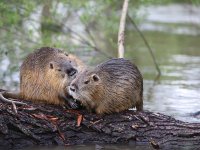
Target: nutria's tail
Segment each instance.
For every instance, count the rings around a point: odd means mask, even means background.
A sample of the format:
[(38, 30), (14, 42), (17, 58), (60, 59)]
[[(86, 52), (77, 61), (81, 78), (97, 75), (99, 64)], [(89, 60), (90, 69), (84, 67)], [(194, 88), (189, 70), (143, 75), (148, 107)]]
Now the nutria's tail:
[[(12, 103), (22, 105), (26, 105), (26, 103), (20, 102), (13, 100), (7, 99), (10, 98), (17, 98), (15, 99), (19, 98), (19, 94), (17, 94), (15, 93), (2, 91), (1, 93), (0, 91), (0, 99), (2, 102), (9, 103), (14, 104)], [(7, 95), (5, 96), (9, 98), (6, 98), (5, 99), (4, 95)]]

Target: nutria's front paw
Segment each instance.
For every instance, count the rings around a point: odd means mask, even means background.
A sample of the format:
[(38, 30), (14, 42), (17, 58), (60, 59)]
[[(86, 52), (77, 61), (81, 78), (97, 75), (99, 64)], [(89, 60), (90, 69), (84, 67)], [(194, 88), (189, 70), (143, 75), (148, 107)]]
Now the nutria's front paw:
[(69, 104), (72, 109), (78, 109), (79, 107), (79, 105), (75, 102), (70, 102)]
[(73, 109), (77, 109), (80, 108), (80, 104), (79, 101), (77, 101), (73, 99), (68, 99), (68, 102), (69, 108)]

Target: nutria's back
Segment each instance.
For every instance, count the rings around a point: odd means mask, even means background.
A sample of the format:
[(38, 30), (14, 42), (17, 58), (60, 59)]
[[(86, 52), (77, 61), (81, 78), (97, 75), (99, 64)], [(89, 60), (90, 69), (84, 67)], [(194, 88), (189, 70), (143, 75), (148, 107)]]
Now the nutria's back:
[(137, 110), (143, 110), (143, 81), (142, 76), (140, 72), (136, 66), (128, 60), (121, 58), (111, 59), (99, 65), (91, 70), (86, 70), (79, 74), (72, 82), (70, 86), (71, 90), (70, 89), (70, 94), (76, 99), (80, 100), (84, 106), (85, 106), (89, 109), (94, 109), (97, 113), (101, 114), (106, 113), (119, 112), (136, 106)]
[(74, 56), (72, 60), (70, 57), (59, 49), (47, 47), (43, 47), (28, 55), (24, 61), (20, 68), (20, 96), (21, 98), (30, 100), (35, 101), (42, 101), (53, 104), (57, 104), (61, 105), (65, 103), (63, 99), (65, 99), (68, 93), (67, 94), (66, 88), (74, 77), (74, 73), (75, 75), (77, 71), (77, 69), (81, 64), (80, 63), (81, 61), (77, 59), (77, 62)]

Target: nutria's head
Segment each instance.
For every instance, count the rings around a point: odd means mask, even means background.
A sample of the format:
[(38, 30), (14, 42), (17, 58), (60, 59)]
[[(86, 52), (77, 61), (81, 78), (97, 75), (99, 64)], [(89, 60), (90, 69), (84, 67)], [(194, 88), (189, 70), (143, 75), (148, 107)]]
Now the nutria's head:
[(48, 72), (48, 77), (47, 75), (49, 81), (52, 86), (52, 89), (54, 86), (54, 90), (58, 92), (60, 96), (65, 97), (69, 96), (68, 95), (67, 88), (70, 84), (72, 80), (76, 77), (77, 71), (71, 64), (68, 60), (64, 59), (60, 59), (58, 60), (54, 60), (49, 63)]
[(63, 79), (65, 78), (70, 79), (74, 78), (76, 73), (77, 73), (77, 71), (70, 63), (66, 61), (67, 62), (63, 62), (59, 60), (57, 61), (53, 61), (49, 63), (49, 69), (53, 71), (54, 71), (55, 74), (58, 78)]
[(88, 105), (93, 108), (96, 102), (95, 103), (95, 99), (101, 89), (101, 79), (98, 74), (97, 74), (92, 71), (88, 70), (83, 70), (85, 71), (80, 72), (77, 76), (71, 83), (68, 89), (69, 90), (69, 94), (75, 99), (79, 101), (84, 106), (88, 107)]

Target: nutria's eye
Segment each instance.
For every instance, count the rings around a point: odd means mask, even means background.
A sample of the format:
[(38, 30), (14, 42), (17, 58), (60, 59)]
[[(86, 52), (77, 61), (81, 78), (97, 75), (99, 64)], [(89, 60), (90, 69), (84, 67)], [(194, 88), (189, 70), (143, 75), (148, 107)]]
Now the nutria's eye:
[(88, 84), (89, 82), (89, 80), (85, 81), (84, 80), (84, 84)]
[(63, 70), (59, 69), (56, 71), (60, 71), (59, 72)]
[(95, 82), (99, 81), (99, 76), (95, 74), (93, 74), (92, 77)]

